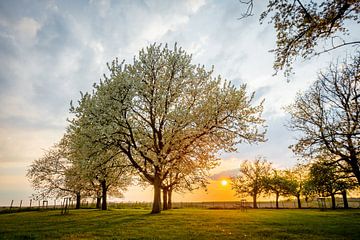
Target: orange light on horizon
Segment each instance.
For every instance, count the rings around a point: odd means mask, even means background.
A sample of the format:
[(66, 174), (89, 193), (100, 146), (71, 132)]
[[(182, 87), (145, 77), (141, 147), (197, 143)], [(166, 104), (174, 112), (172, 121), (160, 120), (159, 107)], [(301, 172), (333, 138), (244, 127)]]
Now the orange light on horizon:
[(227, 186), (228, 185), (228, 181), (226, 180), (222, 180), (221, 183), (222, 186)]

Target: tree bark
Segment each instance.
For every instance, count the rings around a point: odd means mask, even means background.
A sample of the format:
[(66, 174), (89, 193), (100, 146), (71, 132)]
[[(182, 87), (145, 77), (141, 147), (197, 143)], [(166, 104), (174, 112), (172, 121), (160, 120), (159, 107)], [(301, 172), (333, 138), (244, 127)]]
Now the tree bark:
[(107, 210), (107, 191), (106, 180), (102, 180), (104, 181), (101, 181), (102, 195), (102, 205), (101, 209), (103, 210)]
[(99, 209), (101, 208), (101, 196), (97, 196), (96, 199), (96, 208)]
[(163, 193), (163, 210), (168, 210), (168, 199), (167, 201), (168, 193), (168, 189), (169, 188), (165, 187), (162, 189)]
[(301, 209), (302, 208), (301, 203), (300, 195), (295, 196), (297, 197), (298, 208)]
[(168, 209), (172, 209), (172, 188), (171, 186), (168, 190)]
[(276, 193), (276, 209), (279, 209), (279, 193)]
[(347, 194), (346, 190), (344, 190), (341, 192), (343, 199), (344, 209), (348, 209), (349, 207), (347, 198)]
[(76, 209), (80, 209), (81, 200), (81, 196), (79, 191), (77, 194), (76, 192)]
[(351, 167), (355, 176), (357, 180), (359, 185), (360, 185), (360, 170), (359, 161), (356, 156), (356, 153), (353, 153), (354, 157), (351, 157), (350, 162)]
[(154, 185), (154, 197), (152, 209), (151, 214), (156, 214), (161, 212), (161, 182), (160, 177), (158, 172), (155, 172), (153, 187)]
[(255, 193), (253, 196), (253, 208), (256, 209), (257, 207), (257, 196)]
[(336, 203), (335, 198), (335, 194), (331, 194), (332, 210), (333, 208), (333, 210), (336, 209)]

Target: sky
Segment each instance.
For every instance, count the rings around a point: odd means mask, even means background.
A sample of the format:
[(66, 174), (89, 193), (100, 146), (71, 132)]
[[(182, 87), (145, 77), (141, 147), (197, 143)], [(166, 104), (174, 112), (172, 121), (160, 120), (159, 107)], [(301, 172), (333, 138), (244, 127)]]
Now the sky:
[[(91, 91), (93, 83), (98, 81), (107, 71), (106, 64), (117, 57), (130, 63), (140, 49), (154, 43), (168, 43), (170, 47), (176, 43), (193, 55), (193, 64), (203, 64), (208, 68), (215, 67), (215, 72), (236, 85), (247, 84), (248, 92), (256, 91), (256, 101), (264, 100), (264, 117), (268, 126), (267, 142), (254, 145), (239, 145), (237, 152), (221, 154), (221, 165), (215, 169), (207, 192), (203, 191), (176, 195), (174, 200), (183, 201), (220, 200), (236, 200), (229, 186), (220, 185), (220, 180), (225, 179), (239, 168), (241, 161), (254, 159), (259, 155), (264, 156), (278, 168), (288, 168), (296, 164), (297, 159), (287, 147), (294, 142), (294, 134), (284, 126), (289, 117), (282, 108), (292, 102), (296, 93), (307, 88), (316, 78), (317, 72), (326, 66), (335, 57), (329, 53), (309, 61), (297, 61), (294, 66), (296, 73), (288, 83), (281, 73), (273, 76), (274, 72), (272, 68), (274, 57), (268, 50), (275, 48), (275, 33), (272, 25), (259, 23), (259, 15), (265, 8), (266, 1), (255, 1), (254, 16), (244, 19), (238, 19), (246, 8), (236, 0), (219, 1), (213, 0), (162, 0), (117, 1), (105, 0), (73, 1), (31, 0), (2, 0), (0, 7), (0, 205), (7, 205), (12, 201), (28, 200), (33, 191), (25, 175), (30, 164), (61, 138), (67, 125), (67, 118), (71, 118), (69, 112), (70, 100), (77, 101), (81, 92)], [(151, 189), (139, 189), (133, 186), (125, 194), (124, 201), (139, 201), (152, 199)]]

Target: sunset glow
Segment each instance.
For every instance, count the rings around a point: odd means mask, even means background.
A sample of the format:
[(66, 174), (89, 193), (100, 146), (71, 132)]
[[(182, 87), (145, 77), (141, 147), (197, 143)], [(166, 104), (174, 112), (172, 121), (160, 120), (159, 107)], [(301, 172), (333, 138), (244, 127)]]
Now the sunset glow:
[(222, 186), (227, 186), (228, 182), (227, 180), (222, 180), (221, 183)]

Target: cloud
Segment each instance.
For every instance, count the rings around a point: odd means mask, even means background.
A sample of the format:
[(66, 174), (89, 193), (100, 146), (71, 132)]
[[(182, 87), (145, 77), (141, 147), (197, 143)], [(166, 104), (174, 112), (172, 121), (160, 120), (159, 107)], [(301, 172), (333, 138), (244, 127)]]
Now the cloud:
[(30, 165), (32, 161), (38, 158), (43, 154), (43, 150), (47, 149), (59, 140), (62, 133), (65, 129), (58, 129), (50, 128), (46, 129), (37, 127), (38, 128), (29, 128), (25, 129), (22, 127), (17, 127), (15, 128), (6, 126), (0, 128), (0, 159), (1, 167), (5, 167), (24, 166)]
[(109, 0), (90, 0), (90, 5), (93, 5), (96, 9), (97, 7), (99, 15), (103, 18), (105, 18), (111, 9), (111, 1)]
[(20, 21), (16, 23), (14, 27), (16, 36), (22, 44), (32, 44), (35, 42), (37, 33), (41, 26), (37, 21), (31, 18), (25, 17), (20, 20)]
[(215, 180), (221, 180), (225, 178), (225, 179), (236, 176), (237, 175), (238, 175), (240, 169), (238, 168), (234, 169), (232, 169), (224, 171), (219, 172), (210, 176), (210, 179)]
[(194, 13), (196, 13), (201, 7), (205, 5), (206, 1), (204, 0), (186, 0), (186, 4), (189, 9)]

